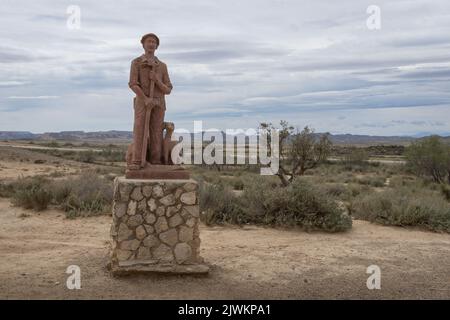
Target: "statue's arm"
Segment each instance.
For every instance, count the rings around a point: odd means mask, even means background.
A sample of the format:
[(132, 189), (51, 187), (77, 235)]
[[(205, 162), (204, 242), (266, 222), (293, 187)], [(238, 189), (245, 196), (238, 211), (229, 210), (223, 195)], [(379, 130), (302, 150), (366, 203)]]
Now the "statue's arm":
[(163, 78), (161, 82), (161, 80), (157, 80), (156, 83), (159, 88), (165, 95), (169, 95), (170, 94), (173, 87), (170, 80), (167, 68), (167, 66), (164, 67)]
[(139, 72), (137, 64), (133, 61), (131, 65), (130, 72), (129, 86), (134, 93), (135, 93), (137, 97), (144, 99), (146, 98), (146, 97), (140, 86), (139, 79)]

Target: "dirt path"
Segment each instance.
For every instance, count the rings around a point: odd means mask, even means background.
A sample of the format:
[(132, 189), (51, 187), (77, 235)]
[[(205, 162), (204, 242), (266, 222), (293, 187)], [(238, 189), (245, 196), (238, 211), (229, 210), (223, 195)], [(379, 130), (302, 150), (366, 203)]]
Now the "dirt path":
[[(361, 221), (355, 221), (352, 232), (341, 234), (307, 233), (296, 230), (281, 230), (251, 226), (243, 229), (232, 227), (201, 227), (202, 255), (212, 267), (209, 277), (173, 276), (132, 276), (121, 278), (112, 278), (104, 267), (108, 250), (108, 235), (111, 217), (107, 216), (67, 220), (61, 211), (48, 210), (40, 214), (11, 206), (8, 200), (0, 198), (0, 298), (76, 299), (80, 298), (173, 299), (251, 299), (380, 298), (450, 298), (450, 235), (374, 225)], [(66, 286), (66, 269), (71, 263), (81, 267), (81, 290), (69, 290)], [(381, 268), (381, 290), (368, 290), (366, 286), (366, 268), (374, 263)]]

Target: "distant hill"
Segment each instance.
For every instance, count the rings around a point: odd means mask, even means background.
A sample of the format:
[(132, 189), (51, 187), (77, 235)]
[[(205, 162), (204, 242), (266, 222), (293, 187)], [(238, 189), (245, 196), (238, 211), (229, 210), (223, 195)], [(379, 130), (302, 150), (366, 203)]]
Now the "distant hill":
[(89, 132), (79, 131), (70, 131), (54, 132), (50, 132), (39, 134), (34, 134), (30, 132), (22, 132), (0, 131), (0, 140), (52, 140), (79, 141), (90, 140), (94, 141), (111, 140), (132, 140), (132, 132), (128, 131), (120, 131), (112, 130), (110, 131)]
[[(51, 140), (78, 141), (128, 141), (132, 140), (132, 132), (128, 131), (123, 131), (111, 130), (109, 131), (88, 132), (80, 131), (73, 131), (51, 132), (36, 134), (30, 132), (16, 131), (0, 131), (0, 140)], [(338, 134), (334, 135), (330, 135), (331, 141), (336, 145), (405, 145), (422, 138), (409, 136), (378, 136), (364, 135), (342, 134)], [(450, 136), (442, 137), (446, 142), (450, 143)], [(316, 133), (317, 137), (324, 133)], [(198, 137), (197, 133), (195, 136)]]
[(30, 132), (14, 131), (0, 131), (0, 140), (22, 140), (35, 139), (35, 137), (36, 135)]

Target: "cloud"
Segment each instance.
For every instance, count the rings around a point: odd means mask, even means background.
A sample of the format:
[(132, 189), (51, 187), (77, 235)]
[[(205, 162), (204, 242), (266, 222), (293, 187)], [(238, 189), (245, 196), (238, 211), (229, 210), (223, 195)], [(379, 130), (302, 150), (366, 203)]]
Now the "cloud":
[(9, 96), (8, 99), (29, 99), (34, 100), (39, 99), (53, 99), (60, 98), (60, 96)]
[(81, 30), (68, 30), (66, 24), (68, 3), (45, 0), (34, 3), (17, 0), (2, 3), (2, 19), (0, 23), (0, 130), (34, 130), (38, 132), (60, 130), (132, 130), (132, 94), (127, 85), (131, 60), (143, 53), (139, 37), (148, 32), (156, 32), (162, 41), (157, 56), (167, 63), (174, 89), (168, 98), (166, 118), (174, 120), (177, 126), (189, 127), (192, 120), (204, 120), (209, 126), (223, 129), (236, 127), (255, 126), (261, 121), (275, 122), (285, 118), (299, 127), (309, 124), (318, 130), (343, 133), (396, 134), (450, 131), (450, 124), (445, 120), (450, 108), (450, 38), (450, 4), (447, 0), (377, 1), (381, 9), (382, 30), (371, 31), (366, 28), (366, 9), (371, 1), (349, 0), (344, 2), (283, 0), (216, 1), (198, 0), (187, 3), (180, 0), (159, 2), (139, 0), (129, 3), (81, 0), (77, 2), (81, 9)]
[(23, 81), (19, 81), (11, 80), (9, 81), (0, 81), (0, 87), (4, 87), (19, 86), (27, 84), (27, 82)]
[(429, 81), (432, 79), (450, 79), (450, 68), (444, 68), (446, 67), (438, 69), (432, 68), (424, 68), (416, 69), (412, 71), (408, 72), (402, 72), (404, 73), (398, 75), (398, 77), (402, 78), (417, 79), (423, 79)]

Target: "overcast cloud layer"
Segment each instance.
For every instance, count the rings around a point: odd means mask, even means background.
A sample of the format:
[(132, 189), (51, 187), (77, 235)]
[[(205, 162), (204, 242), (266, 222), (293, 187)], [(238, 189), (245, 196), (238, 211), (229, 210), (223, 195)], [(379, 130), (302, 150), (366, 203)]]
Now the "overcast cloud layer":
[[(45, 1), (1, 0), (0, 5), (0, 131), (13, 130), (38, 132), (80, 130), (132, 130), (132, 94), (127, 85), (131, 59), (143, 53), (139, 41), (142, 34), (153, 31), (162, 41), (156, 55), (167, 63), (174, 89), (168, 97), (166, 119), (174, 122), (178, 128), (193, 129), (193, 120), (204, 120), (204, 128), (250, 128), (262, 121), (277, 122), (283, 118), (300, 127), (309, 125), (321, 132), (384, 135), (411, 135), (427, 133), (450, 134), (450, 0), (413, 0), (370, 1), (362, 0), (328, 1), (273, 0), (181, 1)], [(366, 8), (373, 3), (381, 8), (381, 30), (368, 30)], [(68, 5), (79, 5), (81, 9), (81, 30), (71, 30), (66, 27)]]

